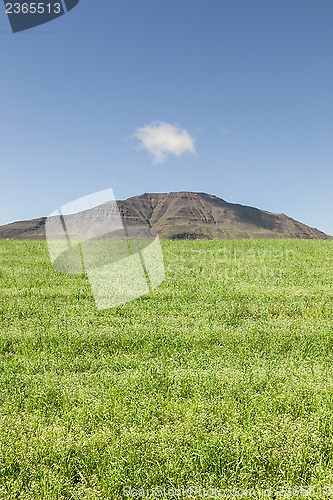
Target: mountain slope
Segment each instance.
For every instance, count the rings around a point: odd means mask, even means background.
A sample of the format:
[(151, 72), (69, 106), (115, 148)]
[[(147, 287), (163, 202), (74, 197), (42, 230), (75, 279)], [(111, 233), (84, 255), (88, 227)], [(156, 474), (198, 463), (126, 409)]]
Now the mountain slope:
[[(122, 218), (127, 225), (147, 225), (156, 230), (162, 238), (181, 239), (207, 239), (272, 238), (326, 239), (333, 238), (318, 230), (305, 225), (283, 214), (275, 214), (251, 207), (229, 203), (215, 196), (203, 193), (181, 192), (167, 193), (145, 194), (117, 202)], [(0, 239), (45, 239), (45, 217), (28, 221), (17, 222), (0, 227)], [(111, 208), (111, 204), (105, 203), (96, 209), (100, 213), (107, 213)]]

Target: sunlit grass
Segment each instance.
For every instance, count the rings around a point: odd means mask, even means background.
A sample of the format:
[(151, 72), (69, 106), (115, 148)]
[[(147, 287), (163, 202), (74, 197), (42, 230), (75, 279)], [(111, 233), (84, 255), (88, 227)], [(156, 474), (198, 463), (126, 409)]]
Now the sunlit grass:
[(178, 487), (194, 485), (210, 488), (301, 486), (332, 484), (333, 448), (333, 243), (329, 241), (244, 241), (175, 242), (163, 241), (167, 277), (164, 283), (150, 295), (111, 310), (97, 312), (86, 276), (61, 274), (53, 270), (49, 262), (45, 242), (0, 242), (1, 307), (0, 314), (1, 399), (0, 404), (0, 499), (85, 499), (124, 498), (124, 488)]

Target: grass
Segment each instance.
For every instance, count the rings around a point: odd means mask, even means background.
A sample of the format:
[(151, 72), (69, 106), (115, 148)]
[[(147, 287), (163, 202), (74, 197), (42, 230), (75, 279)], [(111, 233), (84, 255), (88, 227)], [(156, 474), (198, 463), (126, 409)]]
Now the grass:
[[(45, 242), (0, 242), (0, 385), (0, 499), (123, 499), (131, 487), (139, 490), (157, 486), (177, 488), (195, 486), (205, 488), (258, 488), (255, 498), (264, 498), (259, 488), (312, 487), (316, 490), (314, 498), (325, 498), (318, 488), (333, 484), (333, 285), (333, 241), (241, 240), (237, 241), (162, 241), (167, 275), (165, 282), (150, 295), (116, 308), (100, 312), (96, 310), (86, 276), (56, 273), (50, 265)], [(159, 498), (151, 492), (146, 498)]]

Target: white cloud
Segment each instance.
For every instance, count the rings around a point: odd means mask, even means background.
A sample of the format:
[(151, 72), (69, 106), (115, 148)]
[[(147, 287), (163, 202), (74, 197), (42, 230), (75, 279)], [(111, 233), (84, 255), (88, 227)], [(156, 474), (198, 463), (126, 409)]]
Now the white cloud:
[(227, 129), (221, 129), (220, 132), (222, 135), (226, 135), (231, 134), (231, 131)]
[(141, 142), (140, 147), (145, 149), (154, 156), (154, 163), (160, 163), (165, 161), (170, 154), (178, 157), (185, 153), (196, 155), (194, 140), (186, 130), (182, 128), (177, 124), (173, 125), (165, 122), (156, 121), (149, 125), (137, 128), (133, 136)]

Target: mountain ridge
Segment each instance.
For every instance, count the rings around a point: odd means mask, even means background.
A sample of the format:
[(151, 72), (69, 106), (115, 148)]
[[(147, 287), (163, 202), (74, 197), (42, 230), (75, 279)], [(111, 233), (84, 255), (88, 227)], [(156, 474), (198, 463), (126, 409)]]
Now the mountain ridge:
[[(309, 239), (333, 239), (333, 237), (317, 229), (306, 225), (289, 217), (283, 213), (277, 214), (245, 205), (231, 203), (211, 194), (196, 192), (180, 191), (182, 192), (158, 193), (146, 193), (123, 200), (116, 201), (123, 220), (126, 225), (146, 225), (158, 232), (161, 238), (172, 239), (224, 239), (257, 238), (286, 238)], [(45, 232), (44, 228), (46, 217), (16, 222), (0, 227), (0, 239), (45, 239)], [(97, 208), (105, 214), (111, 209), (111, 202), (107, 202)]]

